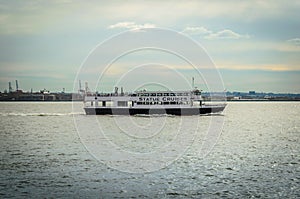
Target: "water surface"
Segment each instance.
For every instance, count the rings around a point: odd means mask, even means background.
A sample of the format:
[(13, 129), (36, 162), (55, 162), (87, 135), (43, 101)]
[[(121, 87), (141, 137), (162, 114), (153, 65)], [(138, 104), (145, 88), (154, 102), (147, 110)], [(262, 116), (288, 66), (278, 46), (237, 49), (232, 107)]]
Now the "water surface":
[[(211, 117), (222, 117), (225, 121), (218, 141), (212, 151), (204, 158), (199, 155), (198, 151), (202, 144), (201, 136), (175, 161), (168, 166), (155, 172), (145, 173), (126, 173), (112, 168), (94, 158), (81, 143), (73, 119), (74, 115), (85, 118), (89, 117), (81, 113), (72, 111), (71, 103), (64, 103), (14, 102), (12, 103), (0, 103), (0, 120), (1, 124), (0, 135), (0, 155), (1, 159), (0, 170), (0, 193), (2, 198), (17, 197), (59, 197), (136, 198), (144, 197), (153, 198), (217, 198), (221, 197), (238, 198), (260, 197), (265, 198), (300, 198), (300, 192), (300, 132), (299, 128), (300, 108), (300, 103), (294, 102), (233, 102), (228, 104), (223, 115), (211, 116), (192, 116), (200, 118), (200, 129), (208, 127)], [(164, 144), (162, 140), (173, 139), (172, 133), (177, 130), (171, 128), (180, 122), (180, 117), (158, 117), (169, 126), (168, 130), (163, 130), (157, 136), (165, 139), (158, 139), (154, 142), (141, 144), (128, 139), (117, 136), (116, 126), (112, 125), (113, 117), (107, 116), (98, 116), (101, 125), (111, 125), (110, 134), (117, 144), (128, 150), (139, 152), (154, 149)], [(152, 117), (133, 117), (134, 122), (140, 125), (148, 125), (150, 120), (155, 121)], [(200, 136), (203, 131), (199, 130)]]

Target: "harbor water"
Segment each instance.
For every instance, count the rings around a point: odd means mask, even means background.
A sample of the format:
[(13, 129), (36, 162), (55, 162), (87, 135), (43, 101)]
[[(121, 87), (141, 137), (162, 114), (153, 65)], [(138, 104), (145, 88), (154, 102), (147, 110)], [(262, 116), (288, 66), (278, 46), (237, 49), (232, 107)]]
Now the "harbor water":
[[(99, 160), (82, 139), (82, 133), (78, 132), (78, 127), (74, 118), (90, 121), (96, 119), (106, 132), (108, 139), (114, 139), (116, 145), (134, 153), (145, 152), (158, 148), (163, 145), (166, 140), (172, 139), (175, 128), (182, 121), (182, 117), (176, 116), (118, 116), (118, 122), (129, 131), (135, 132), (130, 125), (126, 126), (128, 118), (138, 125), (149, 124), (154, 121), (162, 121), (168, 129), (157, 129), (159, 139), (148, 143), (148, 136), (141, 138), (142, 142), (138, 143), (126, 138), (126, 135), (118, 136), (117, 131), (122, 131), (114, 124), (116, 120), (111, 116), (88, 116), (79, 111), (74, 112), (71, 102), (0, 102), (0, 120), (1, 124), (0, 135), (0, 198), (7, 198), (104, 198), (259, 198), (300, 198), (300, 102), (229, 102), (224, 112), (217, 115), (191, 116), (186, 117), (186, 121), (199, 120), (199, 131), (188, 147), (184, 148), (173, 160), (158, 168), (150, 170), (134, 172), (123, 166), (125, 160), (121, 158), (118, 165), (118, 160), (112, 166), (107, 162)], [(205, 155), (197, 153), (198, 149), (202, 147), (203, 142), (200, 130), (209, 126), (212, 119), (221, 119), (222, 123), (217, 139), (209, 153)], [(191, 130), (188, 124), (182, 132), (186, 133), (185, 137), (189, 138)], [(145, 128), (145, 132), (151, 134), (151, 130)]]

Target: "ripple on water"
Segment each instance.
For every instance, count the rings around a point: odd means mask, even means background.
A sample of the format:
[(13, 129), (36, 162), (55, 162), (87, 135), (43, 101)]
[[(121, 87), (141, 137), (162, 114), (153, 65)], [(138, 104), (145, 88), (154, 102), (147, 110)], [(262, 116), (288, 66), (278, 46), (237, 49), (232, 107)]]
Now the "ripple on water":
[[(195, 140), (184, 155), (167, 167), (153, 173), (131, 174), (117, 171), (98, 161), (90, 154), (81, 143), (74, 125), (73, 114), (69, 103), (41, 104), (12, 103), (4, 105), (0, 103), (0, 137), (0, 155), (1, 159), (0, 168), (0, 196), (4, 198), (17, 197), (43, 198), (47, 197), (60, 198), (74, 197), (107, 198), (141, 198), (145, 197), (152, 198), (249, 198), (253, 197), (270, 198), (299, 198), (300, 170), (299, 146), (300, 134), (299, 129), (300, 103), (229, 103), (224, 114), (225, 121), (221, 136), (211, 153), (203, 159), (198, 152), (202, 145), (202, 139), (205, 132), (199, 132), (199, 140)], [(158, 142), (147, 145), (139, 145), (138, 140), (132, 143), (125, 139), (118, 139), (118, 143), (130, 150), (142, 149), (145, 153), (150, 147), (159, 147), (161, 139), (157, 139)], [(111, 129), (116, 129), (113, 117), (99, 117), (102, 124)], [(138, 116), (133, 118), (139, 124), (147, 124), (152, 117)], [(203, 116), (200, 122), (202, 129), (210, 120), (210, 116)], [(180, 117), (166, 117), (172, 123), (178, 124)], [(165, 116), (156, 116), (157, 119), (164, 119)], [(110, 138), (118, 134), (114, 131)]]

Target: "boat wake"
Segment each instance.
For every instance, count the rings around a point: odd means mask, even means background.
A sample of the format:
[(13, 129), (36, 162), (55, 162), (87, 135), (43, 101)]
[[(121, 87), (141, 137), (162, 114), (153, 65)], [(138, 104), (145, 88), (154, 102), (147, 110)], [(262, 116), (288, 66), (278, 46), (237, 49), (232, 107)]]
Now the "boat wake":
[(81, 112), (73, 112), (69, 113), (0, 113), (0, 116), (66, 116), (81, 115), (85, 115), (85, 113)]

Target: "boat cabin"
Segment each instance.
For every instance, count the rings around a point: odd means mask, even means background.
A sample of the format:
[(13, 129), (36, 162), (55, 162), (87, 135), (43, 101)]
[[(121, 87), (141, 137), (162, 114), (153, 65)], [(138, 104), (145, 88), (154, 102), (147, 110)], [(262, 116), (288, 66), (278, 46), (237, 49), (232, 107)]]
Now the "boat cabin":
[(119, 93), (117, 92), (117, 88), (115, 93), (100, 93), (90, 94), (85, 96), (84, 101), (85, 107), (128, 107), (132, 108), (137, 107), (164, 107), (168, 106), (174, 107), (178, 106), (181, 107), (202, 106), (202, 102), (201, 91), (197, 89), (190, 91), (148, 91), (142, 90), (144, 91), (138, 91), (131, 93), (124, 93), (122, 88), (121, 91), (123, 92)]

